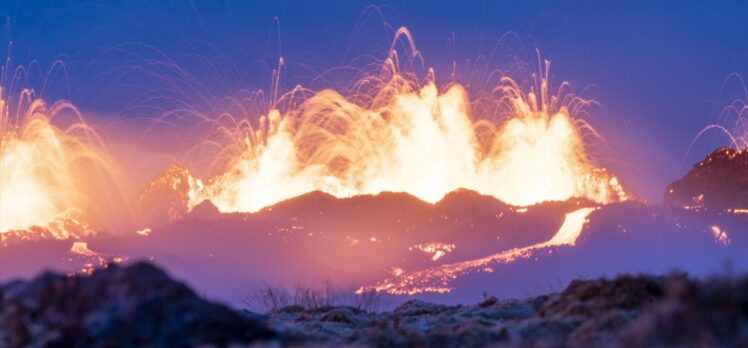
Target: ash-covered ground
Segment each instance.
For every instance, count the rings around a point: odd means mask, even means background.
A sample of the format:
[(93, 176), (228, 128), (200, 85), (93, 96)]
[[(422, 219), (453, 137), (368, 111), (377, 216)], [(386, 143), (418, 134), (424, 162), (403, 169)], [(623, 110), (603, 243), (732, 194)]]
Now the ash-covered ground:
[(694, 280), (680, 273), (663, 276), (641, 275), (622, 275), (612, 279), (573, 280), (563, 291), (520, 299), (499, 299), (491, 296), (474, 305), (447, 306), (416, 300), (407, 301), (390, 312), (370, 312), (351, 306), (313, 306), (287, 305), (262, 314), (243, 310), (237, 310), (205, 300), (182, 283), (174, 280), (161, 270), (147, 263), (138, 263), (124, 268), (115, 265), (95, 271), (89, 276), (69, 276), (45, 273), (31, 280), (5, 283), (0, 289), (0, 345), (11, 347), (36, 346), (221, 346), (232, 344), (266, 346), (290, 345), (305, 346), (423, 346), (446, 347), (479, 346), (568, 346), (572, 347), (605, 346), (748, 346), (748, 277), (727, 275), (716, 278)]

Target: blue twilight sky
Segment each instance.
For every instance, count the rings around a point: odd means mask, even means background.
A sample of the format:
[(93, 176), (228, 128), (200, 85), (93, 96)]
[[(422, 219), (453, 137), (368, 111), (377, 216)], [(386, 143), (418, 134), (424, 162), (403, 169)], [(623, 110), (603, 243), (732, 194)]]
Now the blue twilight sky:
[[(0, 16), (5, 20), (0, 30), (0, 54), (12, 57), (11, 66), (24, 65), (29, 73), (23, 84), (35, 88), (45, 100), (70, 99), (88, 116), (112, 125), (128, 119), (155, 117), (168, 110), (185, 106), (211, 108), (223, 98), (258, 89), (268, 90), (279, 55), (287, 62), (281, 76), (281, 90), (300, 84), (314, 88), (335, 87), (346, 71), (336, 74), (338, 66), (361, 67), (385, 56), (396, 27), (408, 26), (428, 65), (436, 69), (437, 81), (449, 82), (453, 65), (459, 77), (467, 83), (488, 69), (511, 70), (512, 61), (534, 62), (536, 47), (552, 64), (551, 75), (554, 82), (571, 81), (573, 91), (601, 103), (589, 110), (589, 121), (608, 141), (599, 151), (600, 160), (619, 174), (639, 194), (652, 201), (659, 202), (665, 185), (684, 173), (690, 165), (717, 146), (727, 144), (724, 136), (712, 132), (699, 139), (690, 153), (685, 153), (698, 131), (714, 122), (731, 123), (730, 115), (720, 115), (727, 103), (746, 96), (740, 76), (748, 76), (748, 1), (270, 1), (64, 1), (0, 0)], [(63, 63), (49, 73), (49, 66), (58, 60)]]

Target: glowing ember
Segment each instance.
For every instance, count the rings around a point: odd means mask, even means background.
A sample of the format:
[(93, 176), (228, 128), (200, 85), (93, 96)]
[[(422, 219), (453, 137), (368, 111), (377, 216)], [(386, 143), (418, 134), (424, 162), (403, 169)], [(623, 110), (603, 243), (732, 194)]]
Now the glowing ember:
[(727, 234), (727, 232), (721, 229), (719, 226), (714, 225), (710, 227), (710, 229), (714, 237), (715, 241), (716, 242), (726, 246), (730, 244), (731, 240)]
[(433, 243), (418, 244), (408, 249), (411, 250), (418, 250), (426, 254), (431, 255), (431, 260), (436, 261), (445, 255), (450, 252), (455, 248), (455, 244), (449, 244), (437, 242), (431, 242)]
[(391, 272), (395, 277), (403, 275), (405, 273), (404, 269), (397, 267), (396, 267), (391, 270)]
[[(253, 212), (283, 200), (317, 190), (339, 197), (385, 192), (406, 192), (432, 203), (458, 188), (464, 188), (495, 197), (512, 205), (525, 206), (549, 200), (564, 200), (574, 197), (587, 198), (600, 204), (625, 200), (626, 194), (615, 176), (595, 166), (586, 155), (582, 129), (594, 132), (590, 126), (576, 116), (587, 101), (564, 93), (565, 83), (554, 95), (549, 88), (548, 61), (535, 79), (535, 86), (525, 91), (512, 78), (502, 78), (492, 93), (493, 118), (504, 117), (504, 122), (473, 118), (470, 100), (464, 87), (458, 83), (440, 90), (434, 81), (432, 70), (426, 83), (422, 83), (410, 74), (400, 74), (397, 62), (397, 54), (394, 49), (383, 65), (381, 75), (364, 78), (358, 85), (374, 91), (346, 97), (333, 90), (320, 91), (288, 111), (273, 109), (260, 119), (256, 128), (247, 121), (232, 121), (240, 127), (232, 137), (243, 150), (231, 160), (224, 173), (204, 183), (196, 180), (190, 192), (190, 208), (208, 198), (221, 212)], [(395, 39), (404, 36), (413, 44), (407, 29), (402, 28)]]
[(86, 242), (74, 242), (70, 250), (71, 253), (76, 255), (85, 256), (93, 256), (97, 257), (100, 255), (88, 248), (88, 246)]
[[(91, 275), (96, 268), (104, 268), (108, 267), (109, 263), (120, 263), (127, 260), (127, 256), (118, 256), (109, 258), (102, 254), (92, 250), (88, 247), (88, 243), (78, 241), (73, 243), (73, 244), (69, 251), (69, 254), (74, 257), (84, 260), (82, 267), (75, 272), (68, 274), (72, 275), (78, 274)], [(68, 261), (72, 261), (72, 257), (71, 259)]]
[(350, 236), (346, 236), (346, 240), (349, 246), (353, 247), (359, 244), (359, 240), (351, 237)]
[(147, 227), (140, 230), (136, 231), (136, 233), (143, 236), (147, 236), (151, 233), (151, 229)]
[(691, 145), (702, 135), (708, 131), (715, 130), (720, 131), (726, 135), (730, 141), (730, 146), (740, 150), (748, 150), (748, 90), (743, 85), (743, 90), (745, 94), (742, 98), (738, 98), (734, 100), (728, 105), (724, 109), (721, 116), (726, 123), (732, 126), (726, 127), (720, 124), (712, 124), (707, 126), (698, 133)]
[(509, 263), (517, 259), (530, 257), (534, 251), (544, 248), (565, 245), (574, 245), (588, 219), (589, 214), (598, 208), (583, 208), (567, 214), (562, 225), (557, 232), (549, 241), (525, 247), (513, 249), (478, 259), (443, 265), (419, 271), (404, 274), (383, 281), (373, 286), (358, 288), (357, 293), (373, 290), (386, 292), (391, 294), (404, 295), (412, 295), (427, 292), (445, 293), (451, 291), (449, 283), (459, 275), (472, 271), (481, 270), (493, 270), (490, 266), (494, 264)]
[[(111, 179), (114, 175), (113, 167), (98, 144), (98, 138), (93, 129), (84, 123), (74, 106), (66, 102), (58, 102), (49, 107), (40, 99), (34, 99), (33, 91), (27, 89), (21, 92), (17, 102), (11, 106), (4, 97), (4, 88), (0, 87), (0, 233), (27, 229), (33, 226), (45, 226), (53, 238), (64, 238), (72, 233), (59, 228), (67, 224), (82, 225), (82, 230), (89, 231), (84, 224), (102, 216), (108, 194), (116, 186)], [(77, 122), (63, 130), (53, 125), (52, 119), (63, 111), (69, 111), (77, 117)]]

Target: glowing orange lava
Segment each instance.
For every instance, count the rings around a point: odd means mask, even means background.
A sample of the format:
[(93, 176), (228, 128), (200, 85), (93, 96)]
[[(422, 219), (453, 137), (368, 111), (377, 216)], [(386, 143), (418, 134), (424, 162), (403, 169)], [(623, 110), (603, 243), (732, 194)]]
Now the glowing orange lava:
[[(48, 227), (45, 232), (56, 238), (67, 238), (72, 231), (80, 229), (88, 234), (90, 229), (87, 225), (103, 215), (110, 194), (118, 184), (114, 180), (114, 167), (100, 146), (95, 132), (83, 122), (74, 106), (67, 102), (58, 102), (49, 107), (42, 100), (34, 98), (33, 91), (26, 89), (21, 92), (17, 101), (11, 106), (5, 98), (4, 89), (0, 85), (0, 233), (23, 230), (33, 227)], [(51, 122), (54, 117), (64, 111), (71, 113), (78, 119), (63, 131)]]
[(409, 251), (418, 250), (430, 256), (432, 261), (436, 261), (447, 254), (453, 251), (455, 244), (451, 244), (436, 242), (430, 242), (432, 243), (420, 244), (415, 245), (409, 248)]
[[(470, 189), (518, 206), (577, 197), (603, 203), (626, 200), (626, 194), (615, 176), (593, 164), (586, 154), (582, 131), (595, 131), (575, 115), (588, 102), (563, 92), (565, 82), (554, 95), (549, 88), (548, 61), (535, 79), (535, 86), (525, 91), (513, 79), (503, 77), (492, 93), (496, 113), (505, 120), (498, 122), (473, 118), (468, 92), (458, 83), (439, 89), (434, 81), (432, 70), (425, 83), (399, 71), (395, 50), (383, 64), (381, 75), (365, 78), (359, 85), (375, 85), (374, 92), (346, 97), (333, 90), (322, 90), (288, 111), (273, 109), (260, 118), (256, 129), (251, 122), (233, 121), (242, 126), (239, 144), (244, 150), (232, 159), (223, 173), (205, 183), (196, 181), (190, 192), (190, 207), (208, 199), (223, 212), (253, 212), (283, 200), (318, 190), (340, 197), (385, 192), (407, 192), (427, 202), (436, 202), (449, 192), (461, 188)], [(407, 37), (415, 51), (407, 29), (402, 28), (397, 35)]]
[(75, 241), (68, 252), (71, 257), (68, 261), (73, 261), (73, 257), (84, 260), (82, 267), (75, 271), (67, 274), (73, 276), (77, 274), (86, 275), (91, 275), (96, 268), (107, 268), (110, 263), (119, 264), (129, 259), (125, 256), (108, 257), (100, 253), (90, 249), (87, 242)]
[(714, 238), (715, 242), (726, 246), (730, 244), (731, 240), (728, 235), (727, 232), (722, 229), (719, 226), (713, 225), (709, 227), (711, 232)]
[(534, 252), (543, 248), (566, 245), (574, 245), (588, 220), (588, 216), (598, 208), (592, 207), (579, 209), (566, 215), (563, 223), (554, 236), (548, 241), (525, 247), (517, 248), (505, 251), (482, 258), (443, 265), (409, 273), (401, 272), (393, 278), (385, 280), (375, 285), (358, 289), (357, 294), (372, 290), (385, 292), (398, 295), (413, 295), (426, 292), (446, 293), (453, 289), (448, 284), (460, 275), (473, 271), (482, 271), (493, 272), (491, 265), (510, 263), (517, 259), (530, 257)]

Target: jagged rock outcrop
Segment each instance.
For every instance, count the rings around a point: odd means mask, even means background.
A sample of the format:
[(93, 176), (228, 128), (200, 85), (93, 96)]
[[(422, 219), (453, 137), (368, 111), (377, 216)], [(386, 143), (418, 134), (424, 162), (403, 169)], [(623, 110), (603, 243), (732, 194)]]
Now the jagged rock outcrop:
[(183, 218), (188, 213), (189, 207), (189, 193), (193, 179), (188, 170), (180, 165), (173, 164), (149, 183), (138, 196), (134, 204), (138, 224), (137, 228), (155, 228)]
[(681, 179), (673, 183), (666, 188), (663, 203), (667, 205), (691, 207), (689, 209), (704, 209), (718, 211), (732, 209), (748, 209), (748, 150), (737, 150), (724, 147), (716, 150), (701, 161), (695, 164), (691, 170)]

